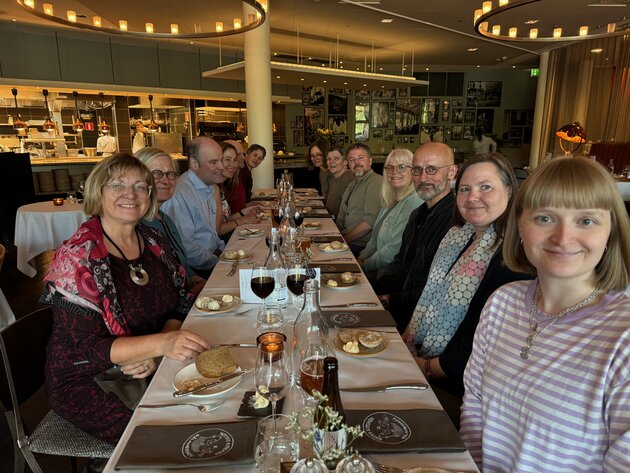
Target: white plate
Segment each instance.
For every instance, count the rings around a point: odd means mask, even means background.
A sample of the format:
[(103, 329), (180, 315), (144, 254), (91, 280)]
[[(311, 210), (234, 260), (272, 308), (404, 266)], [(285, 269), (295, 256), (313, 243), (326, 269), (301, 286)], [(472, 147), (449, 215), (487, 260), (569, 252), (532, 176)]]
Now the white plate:
[(220, 305), (220, 309), (214, 310), (197, 306), (196, 301), (194, 307), (196, 310), (204, 312), (210, 314), (219, 314), (227, 312), (232, 310), (236, 308), (241, 304), (241, 299), (237, 296), (233, 296), (233, 301), (229, 303), (226, 303), (221, 300), (222, 295), (215, 296), (211, 295), (201, 295), (198, 297), (211, 297), (215, 299)]
[[(229, 258), (226, 256), (226, 252), (225, 251), (221, 254), (220, 258), (224, 261), (232, 262), (239, 261), (243, 261), (248, 260), (252, 256), (250, 252), (246, 251), (245, 250), (245, 255), (236, 257), (237, 258)], [(232, 250), (235, 251), (237, 250)]]
[(243, 229), (239, 231), (239, 235), (242, 237), (249, 238), (255, 238), (263, 236), (266, 232), (262, 229), (258, 228), (246, 228), (248, 229)]
[[(193, 362), (180, 370), (173, 378), (173, 386), (178, 390), (189, 388), (191, 383), (200, 384), (210, 383), (217, 378), (207, 378), (198, 373), (194, 362)], [(237, 386), (240, 382), (243, 376), (240, 376), (226, 381), (213, 387), (189, 395), (191, 396), (200, 397), (212, 396), (226, 392)], [(237, 367), (237, 371), (241, 371), (240, 367)]]
[(414, 468), (410, 468), (405, 470), (405, 473), (449, 473), (453, 471), (451, 470), (447, 470), (439, 468), (431, 467), (418, 467)]
[[(360, 284), (358, 276), (353, 282), (349, 283), (345, 282), (341, 280), (340, 275), (321, 275), (321, 287), (325, 287), (329, 289), (336, 290), (342, 290), (352, 288)], [(328, 280), (333, 280), (337, 281), (338, 286), (330, 286), (327, 284)]]
[[(344, 344), (340, 338), (338, 333), (334, 340), (334, 345), (337, 350), (349, 356), (360, 357), (371, 357), (376, 356), (388, 350), (389, 348), (389, 342), (384, 336), (381, 344), (374, 348), (368, 348), (364, 346), (359, 343), (359, 353), (350, 353), (343, 350), (343, 346)], [(360, 334), (361, 334), (370, 330), (350, 329), (344, 329), (343, 332), (355, 332), (357, 341)], [(404, 472), (407, 473), (407, 470)]]
[(317, 230), (321, 228), (322, 227), (321, 222), (307, 222), (303, 224), (303, 226), (305, 230)]
[(330, 245), (330, 243), (323, 243), (318, 245), (320, 250), (325, 253), (338, 253), (346, 251), (349, 249), (348, 245), (344, 243), (342, 243), (343, 247), (338, 249), (325, 249), (326, 245)]

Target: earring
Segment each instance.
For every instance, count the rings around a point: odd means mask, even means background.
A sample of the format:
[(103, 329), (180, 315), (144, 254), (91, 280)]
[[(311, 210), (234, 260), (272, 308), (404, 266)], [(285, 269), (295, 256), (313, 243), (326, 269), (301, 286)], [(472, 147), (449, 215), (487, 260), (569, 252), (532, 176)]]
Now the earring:
[(520, 244), (523, 245), (523, 241), (521, 237), (520, 242)]

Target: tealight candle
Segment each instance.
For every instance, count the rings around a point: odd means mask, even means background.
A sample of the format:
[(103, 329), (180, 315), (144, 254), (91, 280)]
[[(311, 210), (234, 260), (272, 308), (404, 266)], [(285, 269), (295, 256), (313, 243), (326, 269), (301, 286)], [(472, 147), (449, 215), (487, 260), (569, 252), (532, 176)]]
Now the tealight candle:
[(64, 199), (60, 197), (56, 197), (58, 198), (53, 198), (53, 204), (56, 206), (62, 206), (64, 203)]

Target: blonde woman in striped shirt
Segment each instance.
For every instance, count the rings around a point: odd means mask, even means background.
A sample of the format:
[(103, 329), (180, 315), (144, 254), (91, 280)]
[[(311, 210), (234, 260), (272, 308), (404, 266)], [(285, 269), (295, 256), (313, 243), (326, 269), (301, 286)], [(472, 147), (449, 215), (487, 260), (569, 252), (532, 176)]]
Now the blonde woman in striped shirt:
[(630, 299), (624, 290), (630, 282), (630, 224), (624, 204), (612, 178), (600, 164), (583, 158), (559, 158), (543, 165), (525, 182), (512, 209), (503, 249), (505, 262), (513, 271), (528, 271), (537, 276), (536, 280), (511, 283), (497, 290), (485, 306), (475, 336), (472, 354), (464, 375), (465, 393), (461, 422), (462, 437), (483, 472), (630, 472)]

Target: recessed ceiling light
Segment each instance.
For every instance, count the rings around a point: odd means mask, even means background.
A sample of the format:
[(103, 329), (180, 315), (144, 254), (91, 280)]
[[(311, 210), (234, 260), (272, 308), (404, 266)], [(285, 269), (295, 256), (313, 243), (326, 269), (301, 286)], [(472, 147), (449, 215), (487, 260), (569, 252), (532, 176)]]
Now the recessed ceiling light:
[(325, 64), (323, 63), (322, 62), (321, 67), (325, 67)]
[(280, 79), (280, 76), (278, 75), (275, 77), (278, 79)]
[(480, 65), (475, 66), (478, 68), (480, 68)]
[(378, 69), (381, 71), (384, 69), (381, 67)]
[(308, 60), (312, 60), (312, 57), (308, 57)]
[(538, 23), (541, 20), (537, 19), (529, 19), (524, 22), (524, 24), (531, 25)]
[(431, 69), (428, 67), (426, 67), (425, 70), (428, 71)]
[(517, 67), (514, 65), (511, 67), (514, 69)]
[(367, 85), (368, 84), (363, 84), (363, 87), (366, 87)]
[(381, 85), (381, 88), (385, 88), (385, 86), (383, 85)]
[(343, 64), (343, 61), (339, 61), (339, 64)]
[(12, 18), (12, 21), (14, 22), (18, 21), (14, 18)]
[(594, 48), (596, 49), (591, 49), (591, 52), (594, 53), (601, 53), (603, 50), (603, 48)]
[(344, 82), (344, 85), (348, 85), (348, 83), (346, 82)]
[(274, 52), (273, 55), (276, 56), (279, 54), (276, 52)]
[(193, 45), (195, 43), (191, 41), (190, 44)]
[(474, 47), (472, 48), (468, 48), (467, 51), (470, 52), (474, 52), (478, 50), (478, 48)]
[(306, 79), (302, 78), (299, 80), (303, 81)]
[(391, 18), (385, 18), (381, 20), (381, 23), (392, 23), (393, 21), (393, 19)]
[(323, 83), (327, 83), (327, 80), (323, 80)]

